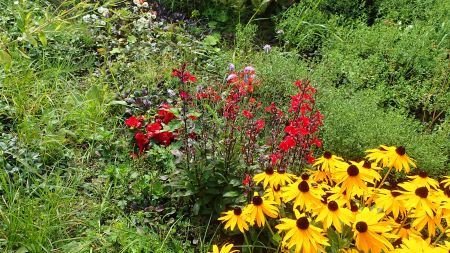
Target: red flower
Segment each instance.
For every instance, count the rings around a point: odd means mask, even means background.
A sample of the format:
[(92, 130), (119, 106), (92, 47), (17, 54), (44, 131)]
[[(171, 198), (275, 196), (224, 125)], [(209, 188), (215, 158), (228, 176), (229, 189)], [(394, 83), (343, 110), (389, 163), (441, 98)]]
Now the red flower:
[(188, 116), (191, 120), (195, 120), (199, 118), (198, 117), (194, 115), (188, 115)]
[(321, 147), (322, 145), (322, 141), (320, 140), (315, 136), (314, 135), (314, 139), (313, 139), (311, 144), (313, 144), (317, 146), (317, 147)]
[(249, 111), (247, 110), (243, 110), (243, 115), (248, 118), (251, 119), (249, 118), (253, 118), (253, 114)]
[(156, 123), (149, 124), (147, 125), (145, 129), (146, 129), (147, 133), (147, 137), (150, 138), (154, 136), (156, 132), (162, 129), (162, 126), (160, 122), (154, 122)]
[(161, 119), (164, 124), (168, 124), (170, 121), (176, 117), (173, 113), (169, 111), (164, 109), (160, 109), (158, 112), (158, 118)]
[(256, 121), (256, 128), (258, 131), (264, 128), (265, 126), (265, 121), (261, 119), (260, 119)]
[(299, 130), (295, 127), (291, 125), (287, 126), (286, 126), (284, 130), (284, 132), (292, 136), (294, 136), (298, 134)]
[(173, 133), (168, 131), (164, 132), (162, 132), (155, 134), (153, 138), (161, 145), (166, 146), (170, 145), (170, 144), (174, 139), (175, 137)]
[(190, 95), (186, 92), (184, 91), (180, 91), (180, 96), (183, 100), (187, 100), (190, 99)]
[(278, 160), (282, 158), (282, 155), (279, 153), (275, 153), (270, 155), (271, 163), (274, 166)]
[(181, 71), (177, 69), (173, 69), (172, 74), (172, 76), (177, 77), (180, 79), (183, 84), (189, 81), (195, 83), (197, 81), (196, 77), (189, 72), (187, 72)]
[[(130, 127), (133, 128), (141, 128), (142, 126), (142, 124), (140, 120), (142, 116), (141, 116), (138, 118), (137, 118), (133, 116), (131, 116), (131, 117), (126, 120), (125, 119), (125, 124)], [(143, 118), (142, 119), (143, 121)]]
[(135, 135), (135, 139), (138, 145), (139, 149), (139, 153), (142, 153), (146, 148), (149, 142), (149, 141), (145, 134), (141, 132), (137, 132)]
[(243, 185), (246, 186), (250, 184), (252, 180), (252, 177), (250, 175), (246, 174), (245, 177), (242, 182)]
[(306, 157), (308, 163), (310, 164), (314, 164), (315, 160), (312, 155), (312, 151), (311, 153), (310, 151)]
[(279, 148), (281, 151), (286, 152), (291, 148), (295, 146), (296, 144), (295, 140), (290, 136), (288, 136), (280, 143)]

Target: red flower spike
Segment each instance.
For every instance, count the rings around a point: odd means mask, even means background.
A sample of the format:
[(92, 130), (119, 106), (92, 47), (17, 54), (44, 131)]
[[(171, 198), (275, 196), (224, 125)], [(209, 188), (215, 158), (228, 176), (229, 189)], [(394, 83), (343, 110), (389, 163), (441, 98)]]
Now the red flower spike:
[(251, 119), (249, 118), (253, 118), (253, 114), (247, 110), (243, 110), (243, 115), (248, 118)]
[(243, 186), (247, 186), (251, 183), (252, 179), (252, 177), (250, 175), (246, 174), (245, 177), (242, 182)]
[(291, 148), (295, 146), (296, 144), (295, 140), (290, 136), (288, 136), (280, 143), (279, 148), (281, 151), (286, 152)]
[(130, 127), (133, 128), (141, 128), (142, 126), (142, 124), (140, 120), (140, 117), (137, 118), (133, 116), (131, 116), (131, 117), (126, 120), (125, 119), (125, 124)]

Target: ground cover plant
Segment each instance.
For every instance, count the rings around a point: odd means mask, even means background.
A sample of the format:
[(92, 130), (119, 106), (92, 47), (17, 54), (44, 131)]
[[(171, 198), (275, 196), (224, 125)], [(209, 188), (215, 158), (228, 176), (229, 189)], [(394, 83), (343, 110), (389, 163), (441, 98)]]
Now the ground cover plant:
[(341, 252), (373, 252), (448, 251), (450, 134), (448, 93), (449, 7), (447, 1), (277, 1), (65, 0), (0, 1), (0, 252)]

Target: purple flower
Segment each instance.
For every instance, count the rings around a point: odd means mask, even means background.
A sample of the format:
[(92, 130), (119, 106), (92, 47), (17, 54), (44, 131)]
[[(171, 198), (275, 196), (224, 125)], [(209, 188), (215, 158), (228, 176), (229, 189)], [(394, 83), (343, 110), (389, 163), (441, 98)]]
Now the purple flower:
[(232, 63), (231, 63), (228, 65), (229, 71), (234, 71), (235, 69), (235, 65)]
[(251, 66), (248, 66), (244, 68), (244, 73), (248, 73), (253, 74), (255, 72), (255, 68)]

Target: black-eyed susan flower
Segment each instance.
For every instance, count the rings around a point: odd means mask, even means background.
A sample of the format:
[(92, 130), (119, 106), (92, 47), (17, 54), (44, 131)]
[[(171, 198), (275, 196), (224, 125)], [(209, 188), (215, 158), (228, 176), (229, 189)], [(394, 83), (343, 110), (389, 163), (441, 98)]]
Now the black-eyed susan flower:
[(442, 232), (444, 229), (441, 224), (442, 213), (439, 211), (436, 213), (433, 212), (433, 216), (430, 215), (422, 209), (415, 209), (413, 214), (410, 215), (411, 218), (415, 218), (412, 225), (417, 231), (421, 231), (427, 226), (428, 235), (431, 237), (436, 235), (436, 228), (439, 228)]
[(323, 190), (318, 187), (312, 187), (308, 181), (302, 180), (298, 180), (298, 181), (287, 186), (282, 188), (282, 197), (284, 202), (286, 203), (294, 200), (294, 204), (293, 207), (295, 208), (299, 207), (302, 210), (310, 210), (314, 207), (320, 204), (321, 200), (321, 196), (325, 194)]
[(387, 167), (391, 168), (393, 167), (399, 172), (403, 170), (407, 173), (409, 173), (410, 169), (410, 165), (415, 168), (416, 166), (413, 159), (412, 159), (406, 154), (406, 150), (404, 146), (401, 146), (397, 147), (388, 147), (388, 162), (389, 160)]
[(441, 184), (442, 184), (444, 188), (450, 188), (450, 176), (445, 176), (443, 180), (441, 180)]
[(389, 250), (393, 250), (393, 246), (387, 238), (391, 238), (395, 237), (390, 234), (391, 229), (392, 229), (388, 222), (379, 222), (384, 217), (384, 213), (378, 213), (375, 209), (371, 210), (368, 208), (364, 208), (360, 213), (356, 215), (355, 221), (352, 228), (354, 233), (355, 244), (357, 248), (365, 253), (379, 253), (383, 250), (384, 252), (388, 252)]
[(247, 223), (248, 218), (247, 214), (243, 212), (243, 210), (239, 207), (235, 207), (234, 209), (226, 212), (223, 212), (222, 215), (218, 220), (222, 221), (222, 223), (226, 223), (225, 224), (224, 228), (226, 229), (230, 228), (233, 231), (237, 224), (237, 226), (239, 230), (243, 233), (247, 230), (248, 232), (249, 228), (249, 227)]
[(432, 247), (428, 241), (423, 239), (420, 237), (412, 237), (408, 239), (402, 239), (401, 246), (393, 251), (395, 253), (411, 253), (415, 252), (426, 253), (438, 253), (434, 250), (436, 250), (436, 248)]
[(296, 176), (292, 174), (286, 172), (286, 170), (282, 168), (278, 168), (276, 172), (275, 171), (274, 176), (271, 182), (271, 187), (275, 186), (276, 185), (284, 186), (288, 184), (293, 182), (293, 180), (291, 180), (296, 178)]
[(289, 249), (293, 248), (295, 245), (295, 253), (311, 253), (320, 251), (325, 252), (323, 246), (329, 246), (327, 238), (323, 234), (323, 230), (317, 227), (313, 226), (305, 215), (298, 212), (298, 210), (294, 210), (296, 219), (283, 218), (279, 220), (282, 222), (276, 226), (280, 234), (283, 230), (287, 232), (281, 241), (286, 244)]
[(266, 171), (256, 174), (253, 178), (253, 179), (257, 185), (258, 184), (263, 181), (263, 185), (264, 189), (268, 186), (266, 185), (272, 184), (273, 178), (274, 180), (275, 174), (274, 169), (271, 167), (268, 168), (264, 170)]
[(404, 216), (408, 212), (407, 211), (404, 205), (404, 200), (398, 199), (398, 198), (401, 194), (401, 193), (395, 190), (384, 189), (380, 188), (382, 189), (376, 189), (375, 192), (374, 199), (376, 207), (381, 208), (388, 216), (391, 212), (395, 220), (396, 219), (400, 216), (398, 215)]
[(368, 188), (366, 183), (374, 183), (374, 181), (379, 179), (382, 177), (375, 171), (370, 169), (366, 169), (361, 166), (360, 168), (358, 163), (353, 162), (350, 164), (342, 164), (337, 167), (336, 171), (333, 175), (337, 184), (341, 186), (341, 191), (345, 191), (352, 196), (355, 194), (354, 190), (362, 190), (368, 193)]
[(281, 205), (282, 201), (281, 190), (281, 186), (278, 184), (275, 185), (266, 189), (264, 197), (265, 197), (270, 200), (274, 201), (279, 205)]
[(351, 226), (351, 222), (353, 221), (354, 217), (352, 213), (349, 209), (343, 207), (345, 202), (337, 200), (331, 200), (324, 204), (314, 210), (314, 214), (318, 216), (314, 219), (317, 221), (321, 221), (323, 224), (323, 229), (326, 230), (333, 225), (340, 234), (342, 231), (342, 223)]
[(253, 225), (255, 221), (258, 227), (264, 226), (266, 220), (265, 215), (266, 215), (272, 218), (277, 218), (278, 216), (278, 210), (276, 202), (275, 202), (271, 200), (260, 197), (258, 193), (256, 192), (255, 192), (251, 203), (247, 205), (244, 209), (244, 212), (248, 214), (249, 220), (251, 225)]
[(398, 191), (402, 194), (396, 198), (399, 200), (403, 200), (405, 207), (408, 211), (412, 209), (423, 209), (428, 215), (433, 216), (440, 204), (440, 200), (437, 195), (438, 194), (435, 190), (426, 188), (425, 186), (418, 186), (409, 182), (403, 183), (398, 185), (406, 191)]
[(331, 154), (330, 152), (326, 151), (321, 157), (317, 158), (315, 163), (313, 165), (314, 167), (319, 166), (324, 171), (330, 174), (332, 174), (335, 170), (336, 166), (340, 163), (344, 163), (343, 159), (342, 158)]
[(392, 231), (398, 235), (400, 240), (404, 238), (409, 239), (407, 238), (414, 237), (421, 237), (421, 236), (420, 232), (415, 229), (415, 228), (411, 226), (410, 222), (408, 222), (409, 218), (408, 220), (404, 222), (401, 220), (395, 220), (391, 218), (390, 220), (389, 220), (392, 227)]
[(412, 179), (411, 183), (415, 184), (418, 186), (424, 186), (428, 188), (432, 188), (436, 189), (439, 188), (439, 182), (434, 179), (428, 176), (428, 174), (424, 171), (420, 171), (417, 175), (413, 176), (408, 176), (408, 178)]
[(388, 147), (384, 145), (380, 145), (379, 148), (375, 149), (371, 149), (364, 151), (367, 153), (366, 158), (371, 161), (375, 161), (376, 164), (380, 164), (383, 167), (387, 167), (389, 163)]
[(213, 249), (212, 253), (237, 253), (240, 251), (238, 250), (233, 250), (231, 249), (235, 246), (232, 244), (228, 244), (228, 243), (224, 245), (223, 245), (221, 249), (219, 251), (219, 247), (217, 245), (213, 245)]

